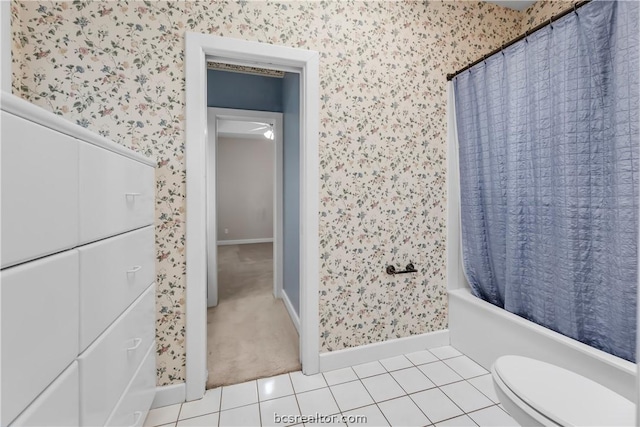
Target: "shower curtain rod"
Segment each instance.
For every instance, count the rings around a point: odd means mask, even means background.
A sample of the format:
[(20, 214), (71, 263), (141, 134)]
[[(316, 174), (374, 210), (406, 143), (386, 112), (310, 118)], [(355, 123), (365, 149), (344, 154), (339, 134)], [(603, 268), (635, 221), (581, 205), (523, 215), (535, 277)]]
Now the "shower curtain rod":
[(565, 10), (562, 12), (553, 16), (549, 20), (544, 22), (530, 30), (495, 49), (486, 55), (463, 68), (453, 73), (447, 75), (447, 81), (449, 81), (459, 74), (467, 70), (490, 57), (502, 51), (506, 48), (527, 37), (537, 31), (549, 25), (560, 18), (572, 12), (577, 12), (577, 9), (591, 2), (591, 0), (584, 0), (576, 3), (570, 8)]

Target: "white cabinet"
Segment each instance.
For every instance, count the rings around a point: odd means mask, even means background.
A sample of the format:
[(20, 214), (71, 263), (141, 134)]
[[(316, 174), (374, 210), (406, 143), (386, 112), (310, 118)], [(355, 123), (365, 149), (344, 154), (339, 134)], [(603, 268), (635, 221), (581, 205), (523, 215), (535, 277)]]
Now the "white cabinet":
[(144, 320), (154, 317), (155, 298), (155, 286), (150, 286), (141, 297), (137, 300), (84, 352), (78, 358), (81, 380), (80, 384), (81, 396), (80, 403), (81, 413), (80, 418), (83, 425), (93, 426), (98, 425), (104, 425), (127, 385), (134, 376), (154, 338), (155, 330)]
[(1, 229), (2, 235), (0, 285), (1, 317), (1, 367), (0, 422), (2, 426), (65, 425), (95, 426), (118, 422), (140, 426), (149, 410), (155, 391), (155, 256), (154, 221), (155, 165), (151, 160), (11, 95), (2, 94), (2, 178)]
[(14, 418), (76, 358), (78, 352), (79, 310), (78, 250), (71, 250), (10, 268), (1, 271), (2, 344), (2, 425), (6, 425)]
[(28, 121), (2, 110), (1, 157), (1, 186), (2, 202), (1, 206), (2, 268), (73, 247), (78, 243), (78, 143), (76, 139)]
[(121, 399), (105, 424), (107, 426), (142, 426), (145, 419), (144, 413), (140, 412), (139, 408), (144, 407), (149, 407), (153, 401), (154, 395), (153, 391), (155, 386), (156, 379), (155, 360), (154, 354), (155, 350), (155, 346), (153, 345), (147, 350), (145, 358), (140, 367), (126, 389)]
[(79, 413), (79, 385), (78, 366), (77, 362), (73, 362), (15, 421), (10, 425), (13, 427), (22, 427), (59, 426), (63, 427), (76, 426), (80, 426)]
[(144, 228), (79, 247), (80, 259), (80, 279), (83, 284), (80, 297), (80, 347), (82, 351), (104, 331), (118, 314), (123, 312), (127, 306), (155, 281), (155, 260), (154, 229), (152, 225)]
[(111, 153), (94, 146), (85, 144), (80, 147), (80, 242), (84, 243), (144, 226), (153, 223), (155, 186), (154, 169), (115, 153)]

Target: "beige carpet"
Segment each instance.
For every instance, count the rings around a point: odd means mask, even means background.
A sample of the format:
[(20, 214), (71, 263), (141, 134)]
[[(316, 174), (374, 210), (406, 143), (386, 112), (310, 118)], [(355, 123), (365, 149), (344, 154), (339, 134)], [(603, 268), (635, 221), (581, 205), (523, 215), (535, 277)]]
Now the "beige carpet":
[(218, 246), (218, 277), (219, 299), (218, 307), (208, 308), (208, 372), (207, 389), (223, 385), (228, 385), (294, 371), (301, 369), (299, 358), (299, 337), (282, 301), (273, 297), (273, 252), (271, 243)]

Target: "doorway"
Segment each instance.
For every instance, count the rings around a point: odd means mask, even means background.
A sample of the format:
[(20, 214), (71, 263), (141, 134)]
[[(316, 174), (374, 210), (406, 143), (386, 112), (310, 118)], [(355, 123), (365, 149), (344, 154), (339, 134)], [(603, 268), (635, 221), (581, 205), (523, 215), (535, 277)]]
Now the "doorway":
[(218, 303), (219, 290), (218, 286), (219, 264), (217, 258), (217, 246), (264, 243), (273, 242), (273, 296), (281, 298), (283, 261), (283, 121), (282, 113), (207, 107), (208, 144), (206, 169), (208, 194), (207, 220), (207, 307), (215, 307)]
[(319, 221), (319, 161), (318, 150), (319, 128), (319, 53), (313, 51), (197, 33), (187, 32), (185, 56), (186, 92), (186, 214), (186, 367), (185, 400), (189, 401), (201, 398), (204, 394), (207, 375), (206, 366), (207, 260), (206, 221), (207, 190), (206, 169), (207, 119), (206, 100), (207, 81), (206, 64), (208, 58), (219, 61), (300, 73), (300, 247), (300, 348), (302, 369), (305, 374), (319, 373), (320, 364), (319, 343), (319, 264), (320, 260)]
[(279, 113), (218, 108), (208, 108), (208, 125), (209, 135), (207, 173), (209, 189), (215, 189), (209, 200), (207, 231), (208, 242), (207, 385), (208, 389), (299, 370), (300, 366), (298, 331), (294, 325), (297, 315), (283, 289), (283, 248), (285, 244), (283, 236), (283, 114)]

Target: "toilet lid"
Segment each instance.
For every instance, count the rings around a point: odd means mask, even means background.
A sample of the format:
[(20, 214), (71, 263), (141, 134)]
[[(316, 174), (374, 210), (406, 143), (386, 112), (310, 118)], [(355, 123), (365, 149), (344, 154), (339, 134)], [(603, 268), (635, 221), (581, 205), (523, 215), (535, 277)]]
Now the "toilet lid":
[(541, 361), (519, 356), (502, 356), (494, 364), (495, 372), (510, 390), (528, 405), (557, 424), (565, 426), (633, 426), (635, 419), (635, 405), (629, 400), (609, 389), (589, 379), (570, 371)]

